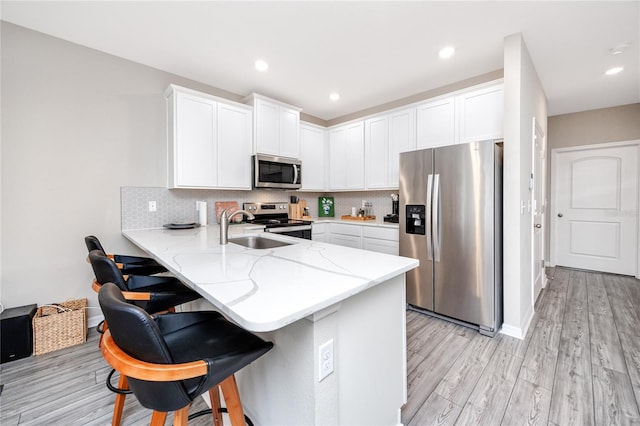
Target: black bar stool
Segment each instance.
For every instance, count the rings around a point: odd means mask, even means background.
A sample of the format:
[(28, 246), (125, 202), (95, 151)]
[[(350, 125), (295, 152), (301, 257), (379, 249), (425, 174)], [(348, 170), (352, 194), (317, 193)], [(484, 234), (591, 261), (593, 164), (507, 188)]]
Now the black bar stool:
[(98, 300), (110, 329), (105, 333), (101, 350), (106, 361), (124, 376), (128, 377), (130, 388), (143, 406), (153, 410), (151, 426), (163, 425), (168, 412), (175, 411), (174, 425), (186, 425), (189, 407), (195, 398), (208, 390), (211, 399), (214, 424), (220, 424), (220, 414), (218, 386), (222, 389), (233, 426), (245, 425), (245, 420), (234, 374), (266, 353), (273, 347), (273, 343), (267, 342), (226, 320), (217, 312), (188, 312), (163, 314), (152, 317), (142, 309), (127, 302), (118, 287), (112, 283), (106, 283), (100, 288)]
[(104, 249), (98, 238), (92, 235), (90, 235), (85, 237), (85, 244), (89, 252), (93, 250), (99, 250), (106, 254), (110, 258), (119, 266), (123, 274), (150, 275), (168, 271), (168, 270), (153, 259), (146, 257), (135, 256), (115, 254), (108, 254)]

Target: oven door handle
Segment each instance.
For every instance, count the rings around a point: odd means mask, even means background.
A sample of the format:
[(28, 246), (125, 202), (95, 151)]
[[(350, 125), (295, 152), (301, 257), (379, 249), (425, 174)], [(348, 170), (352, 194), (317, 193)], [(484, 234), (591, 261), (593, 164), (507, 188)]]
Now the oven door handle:
[(298, 231), (311, 230), (313, 226), (309, 225), (300, 225), (298, 226), (280, 227), (268, 228), (268, 227), (264, 229), (265, 232), (276, 233), (282, 233), (294, 231)]

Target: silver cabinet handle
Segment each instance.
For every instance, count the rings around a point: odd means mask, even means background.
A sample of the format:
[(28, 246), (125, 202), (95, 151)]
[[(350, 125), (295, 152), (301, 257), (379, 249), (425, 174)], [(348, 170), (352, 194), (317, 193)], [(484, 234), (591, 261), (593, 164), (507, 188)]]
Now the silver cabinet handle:
[(558, 213), (557, 217), (558, 216), (560, 218), (564, 217), (563, 216), (563, 214), (562, 213)]
[(434, 256), (435, 262), (440, 260), (441, 243), (440, 238), (440, 193), (439, 174), (434, 174), (433, 193), (433, 236)]
[(540, 224), (535, 224), (534, 227), (536, 228), (540, 228), (543, 226)]
[(427, 181), (427, 188), (426, 211), (426, 215), (425, 219), (426, 223), (426, 236), (428, 260), (433, 260), (432, 227), (432, 202), (433, 180), (433, 175), (429, 173)]

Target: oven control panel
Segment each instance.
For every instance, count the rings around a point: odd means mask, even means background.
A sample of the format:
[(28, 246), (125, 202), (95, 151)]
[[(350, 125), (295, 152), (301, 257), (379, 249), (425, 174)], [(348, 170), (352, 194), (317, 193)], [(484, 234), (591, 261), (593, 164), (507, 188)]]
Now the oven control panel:
[(285, 202), (277, 202), (275, 203), (243, 203), (243, 209), (255, 215), (284, 213), (288, 215), (289, 207), (289, 203)]

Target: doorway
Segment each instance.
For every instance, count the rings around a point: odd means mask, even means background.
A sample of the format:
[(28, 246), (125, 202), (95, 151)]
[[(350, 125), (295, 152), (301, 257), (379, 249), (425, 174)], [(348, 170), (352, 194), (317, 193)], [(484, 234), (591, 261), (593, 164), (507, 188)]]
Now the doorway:
[(551, 215), (551, 264), (556, 265), (626, 275), (637, 275), (638, 249), (638, 166), (640, 151), (640, 141), (624, 142), (552, 150), (552, 197), (553, 201)]
[(544, 220), (546, 205), (545, 189), (546, 187), (545, 178), (546, 162), (546, 141), (545, 134), (537, 123), (534, 116), (533, 120), (532, 167), (533, 172), (531, 179), (532, 186), (531, 195), (531, 208), (533, 228), (532, 231), (532, 275), (533, 289), (532, 300), (534, 304), (545, 284), (546, 276), (545, 276), (544, 253), (545, 220)]

